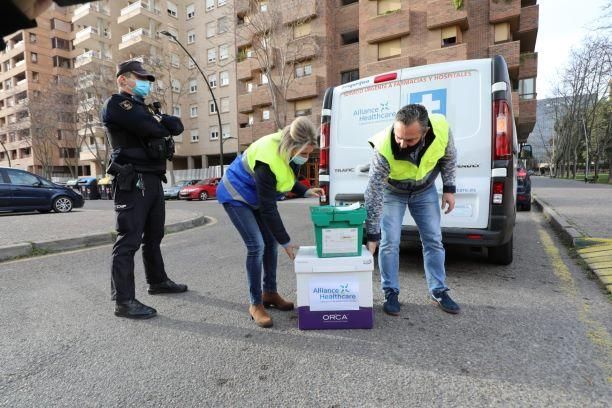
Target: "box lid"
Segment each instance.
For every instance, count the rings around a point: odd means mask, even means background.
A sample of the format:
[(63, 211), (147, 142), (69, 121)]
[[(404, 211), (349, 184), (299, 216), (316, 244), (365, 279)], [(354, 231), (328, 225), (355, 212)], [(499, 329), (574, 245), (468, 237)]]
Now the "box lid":
[(373, 271), (374, 267), (374, 261), (372, 256), (365, 246), (363, 246), (361, 256), (347, 257), (319, 258), (317, 255), (316, 247), (312, 246), (303, 246), (299, 248), (294, 263), (295, 274), (304, 273), (331, 273), (336, 272), (340, 273), (345, 272), (364, 272)]

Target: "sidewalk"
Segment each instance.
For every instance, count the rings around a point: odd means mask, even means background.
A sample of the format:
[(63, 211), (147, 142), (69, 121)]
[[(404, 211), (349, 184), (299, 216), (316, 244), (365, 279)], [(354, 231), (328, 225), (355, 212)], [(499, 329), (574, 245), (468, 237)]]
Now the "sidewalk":
[[(112, 243), (115, 237), (115, 215), (112, 201), (101, 201), (86, 201), (84, 208), (76, 209), (69, 213), (63, 214), (50, 213), (46, 214), (32, 213), (0, 213), (0, 261), (18, 257)], [(208, 220), (196, 208), (178, 209), (166, 208), (166, 232), (175, 232), (205, 224)]]
[(579, 255), (592, 271), (598, 276), (609, 292), (612, 292), (612, 185), (590, 184), (574, 180), (554, 179), (546, 177), (532, 177), (532, 192), (535, 204), (542, 209), (546, 217), (565, 239), (575, 246)]

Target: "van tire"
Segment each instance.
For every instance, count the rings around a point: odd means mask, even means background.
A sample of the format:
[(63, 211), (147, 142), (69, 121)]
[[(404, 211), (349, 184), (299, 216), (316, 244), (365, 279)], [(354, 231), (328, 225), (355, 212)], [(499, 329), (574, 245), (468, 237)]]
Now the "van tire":
[(513, 236), (511, 236), (510, 240), (506, 243), (496, 247), (488, 247), (488, 258), (490, 262), (495, 264), (502, 265), (508, 265), (512, 263), (513, 259)]

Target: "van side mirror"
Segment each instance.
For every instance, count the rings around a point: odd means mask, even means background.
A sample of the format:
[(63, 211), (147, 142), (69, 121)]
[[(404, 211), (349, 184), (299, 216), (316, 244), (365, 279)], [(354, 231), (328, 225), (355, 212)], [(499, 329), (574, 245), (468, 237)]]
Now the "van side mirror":
[(524, 160), (533, 158), (532, 146), (527, 144), (523, 145), (522, 145), (519, 156), (519, 159), (523, 159)]

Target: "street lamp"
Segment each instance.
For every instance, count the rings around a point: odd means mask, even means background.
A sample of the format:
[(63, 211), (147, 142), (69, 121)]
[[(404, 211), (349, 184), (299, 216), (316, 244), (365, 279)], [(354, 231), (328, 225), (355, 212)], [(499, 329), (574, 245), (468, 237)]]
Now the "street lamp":
[(183, 50), (188, 56), (197, 68), (203, 78), (212, 97), (216, 112), (218, 121), (219, 129), (219, 133), (220, 162), (221, 176), (222, 178), (224, 173), (223, 156), (223, 135), (221, 119), (220, 115), (220, 111), (214, 94), (208, 81), (206, 76), (193, 57), (188, 51), (174, 35), (168, 31), (164, 30), (159, 32), (161, 34), (174, 40)]

